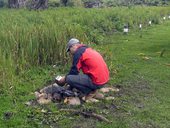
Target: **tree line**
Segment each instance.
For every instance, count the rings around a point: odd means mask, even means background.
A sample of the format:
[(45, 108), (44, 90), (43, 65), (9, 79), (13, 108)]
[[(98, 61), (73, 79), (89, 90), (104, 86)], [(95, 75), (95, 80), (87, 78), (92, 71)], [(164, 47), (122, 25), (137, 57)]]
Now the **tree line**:
[(69, 6), (78, 6), (90, 8), (97, 7), (105, 7), (122, 6), (140, 5), (156, 6), (161, 5), (168, 5), (168, 4), (170, 1), (170, 0), (0, 0), (0, 7), (4, 7), (6, 4), (6, 7), (11, 8), (17, 8), (26, 7), (32, 9), (45, 9), (49, 7)]

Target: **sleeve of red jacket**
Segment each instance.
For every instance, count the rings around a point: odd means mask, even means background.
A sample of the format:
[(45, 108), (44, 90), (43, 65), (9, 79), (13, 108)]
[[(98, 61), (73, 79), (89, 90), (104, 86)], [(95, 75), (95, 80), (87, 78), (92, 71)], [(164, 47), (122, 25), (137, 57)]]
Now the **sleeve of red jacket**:
[(73, 61), (72, 66), (69, 73), (67, 74), (70, 75), (75, 75), (79, 74), (79, 71), (81, 67), (80, 59), (82, 55), (85, 51), (87, 47), (88, 46), (83, 46), (79, 48), (78, 49), (75, 53), (73, 57)]

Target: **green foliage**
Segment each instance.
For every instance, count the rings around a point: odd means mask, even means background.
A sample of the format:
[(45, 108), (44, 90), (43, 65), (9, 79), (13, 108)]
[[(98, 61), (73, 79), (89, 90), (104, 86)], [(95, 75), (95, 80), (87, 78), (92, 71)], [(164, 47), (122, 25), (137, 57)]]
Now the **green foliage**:
[[(118, 6), (125, 6), (138, 5), (142, 5), (155, 6), (168, 4), (169, 3), (165, 0), (99, 0), (100, 2), (101, 2), (103, 7), (107, 7)], [(84, 2), (93, 2), (98, 1), (98, 0), (82, 0)]]
[[(64, 104), (58, 104), (52, 103), (48, 105), (42, 105), (26, 106), (24, 103), (34, 98), (33, 92), (37, 89), (43, 87), (44, 83), (51, 79), (52, 76), (57, 73), (66, 73), (66, 71), (61, 71), (64, 67), (57, 66), (57, 68), (41, 67), (30, 68), (30, 69), (23, 71), (18, 75), (13, 75), (16, 69), (10, 64), (13, 64), (12, 59), (5, 59), (0, 53), (0, 85), (6, 84), (0, 88), (0, 98), (1, 106), (0, 112), (1, 118), (0, 123), (0, 127), (5, 128), (34, 128), (32, 127), (41, 128), (48, 128), (52, 127), (63, 128), (73, 127), (92, 128), (96, 127), (99, 128), (110, 128), (115, 127), (126, 128), (139, 127), (144, 128), (149, 127), (168, 128), (170, 124), (169, 122), (170, 118), (169, 108), (170, 104), (169, 100), (170, 94), (169, 92), (170, 88), (169, 84), (170, 84), (169, 76), (170, 72), (168, 65), (170, 61), (170, 49), (169, 44), (170, 40), (169, 36), (170, 32), (168, 28), (170, 25), (170, 21), (167, 21), (159, 25), (154, 25), (141, 31), (133, 31), (127, 35), (120, 34), (116, 33), (109, 36), (103, 36), (106, 44), (94, 45), (92, 46), (101, 53), (107, 62), (108, 66), (109, 66), (111, 79), (107, 86), (120, 86), (120, 92), (111, 94), (115, 96), (115, 100), (111, 101), (102, 100), (98, 103), (85, 103), (79, 106), (71, 106)], [(90, 118), (67, 112), (60, 111), (61, 108), (65, 108), (79, 110), (85, 112), (94, 112), (103, 116), (113, 122), (111, 123), (107, 123), (99, 121), (92, 117)], [(163, 57), (160, 57), (160, 51), (165, 50)], [(147, 60), (142, 58), (146, 56), (150, 58)], [(143, 36), (140, 37), (141, 32)]]
[(63, 64), (67, 63), (68, 58), (65, 52), (66, 43), (71, 37), (75, 37), (88, 44), (92, 42), (99, 44), (100, 43), (104, 43), (103, 36), (113, 34), (116, 32), (122, 32), (124, 24), (128, 24), (131, 30), (139, 29), (138, 28), (139, 23), (142, 23), (144, 27), (148, 25), (148, 20), (152, 20), (156, 24), (160, 23), (161, 16), (165, 15), (169, 13), (169, 7), (153, 7), (149, 8), (145, 7), (138, 7), (124, 8), (118, 7), (116, 8), (87, 10), (87, 9), (68, 8), (64, 9), (62, 8), (54, 10), (39, 11), (39, 12), (34, 11), (20, 10), (16, 11), (12, 10), (2, 10), (0, 14), (0, 30), (0, 43), (1, 55), (4, 61), (9, 60), (11, 61), (11, 65), (15, 67), (17, 75), (21, 70), (31, 67), (30, 66), (50, 65), (58, 63)]
[[(1, 9), (0, 18), (0, 96), (1, 108), (0, 112), (1, 118), (0, 123), (0, 127), (31, 127), (83, 127), (104, 127), (108, 128), (117, 127), (169, 127), (169, 122), (170, 118), (169, 111), (169, 91), (170, 87), (169, 74), (170, 51), (169, 46), (169, 22), (162, 21), (162, 17), (169, 14), (169, 7), (144, 7), (138, 6), (136, 7), (130, 6), (128, 7), (123, 7), (96, 9), (70, 8), (60, 8), (51, 10), (39, 11), (17, 10), (7, 10)], [(92, 118), (85, 118), (81, 116), (76, 116), (66, 113), (62, 113), (57, 109), (66, 107), (66, 105), (57, 105), (26, 107), (25, 102), (34, 98), (33, 92), (38, 88), (42, 88), (45, 83), (57, 74), (66, 73), (69, 59), (65, 51), (65, 47), (67, 42), (71, 37), (75, 37), (79, 39), (84, 43), (91, 45), (101, 52), (107, 63), (110, 70), (110, 86), (114, 83), (121, 85), (121, 92), (115, 95), (115, 101), (104, 101), (94, 104), (85, 104), (75, 109), (80, 109), (94, 111), (104, 116), (113, 122), (109, 124), (97, 121)], [(128, 24), (130, 28), (130, 33), (126, 35), (121, 34), (124, 24)], [(139, 23), (143, 24), (144, 29), (140, 33), (138, 28)], [(154, 27), (148, 28), (148, 20), (152, 21)], [(54, 64), (58, 67), (55, 70), (47, 67)], [(48, 113), (43, 113), (44, 108), (51, 111)], [(144, 60), (143, 57), (149, 57), (149, 60)], [(140, 57), (138, 53), (144, 53)], [(162, 26), (158, 24), (165, 22)]]
[(77, 7), (82, 7), (83, 5), (82, 1), (80, 0), (72, 0), (68, 2), (68, 6), (71, 6), (74, 7), (72, 6)]

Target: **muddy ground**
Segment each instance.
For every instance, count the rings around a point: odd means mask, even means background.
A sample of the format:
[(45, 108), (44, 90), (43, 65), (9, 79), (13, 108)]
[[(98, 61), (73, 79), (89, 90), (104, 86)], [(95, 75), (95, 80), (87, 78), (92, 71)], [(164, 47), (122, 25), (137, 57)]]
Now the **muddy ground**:
[[(129, 119), (129, 124), (131, 128), (138, 128), (149, 127), (153, 125), (153, 124), (142, 124), (134, 119), (133, 118), (134, 113), (135, 115), (135, 109), (144, 109), (145, 107), (145, 101), (150, 98), (153, 94), (148, 82), (142, 79), (139, 79), (135, 81), (127, 81), (126, 83), (115, 85), (117, 84), (111, 85), (107, 85), (111, 87), (111, 86), (119, 88), (121, 90), (118, 92), (110, 92), (106, 95), (113, 96), (116, 98), (113, 100), (108, 101), (106, 100), (102, 100), (98, 103), (92, 104), (94, 103), (86, 103), (82, 104), (79, 106), (75, 106), (67, 105), (63, 103), (53, 103), (54, 108), (51, 109), (50, 105), (41, 105), (35, 104), (35, 105), (31, 107), (33, 108), (30, 112), (27, 117), (29, 123), (33, 123), (35, 125), (41, 125), (60, 128), (68, 127), (73, 128), (93, 128), (100, 127), (100, 123), (106, 123), (106, 127), (111, 127), (113, 122), (118, 120), (121, 122), (122, 120), (122, 127), (123, 125), (123, 121), (126, 117), (127, 120), (130, 116), (132, 119)], [(110, 121), (110, 123), (104, 122), (92, 117), (85, 116), (78, 113), (67, 112), (59, 111), (62, 109), (72, 109), (80, 111), (89, 113), (92, 112), (99, 114), (106, 118)]]

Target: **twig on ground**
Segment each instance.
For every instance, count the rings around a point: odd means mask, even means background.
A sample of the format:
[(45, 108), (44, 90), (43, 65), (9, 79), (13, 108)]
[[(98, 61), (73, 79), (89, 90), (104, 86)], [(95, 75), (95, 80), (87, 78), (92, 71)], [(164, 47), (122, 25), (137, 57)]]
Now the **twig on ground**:
[(83, 115), (83, 116), (96, 118), (97, 119), (101, 121), (104, 121), (108, 123), (111, 123), (111, 121), (110, 121), (101, 115), (97, 114), (93, 112), (83, 112), (78, 110), (70, 109), (60, 109), (60, 111), (71, 112), (75, 114)]
[(160, 57), (164, 57), (163, 56), (166, 50), (164, 49), (163, 49), (160, 54)]

